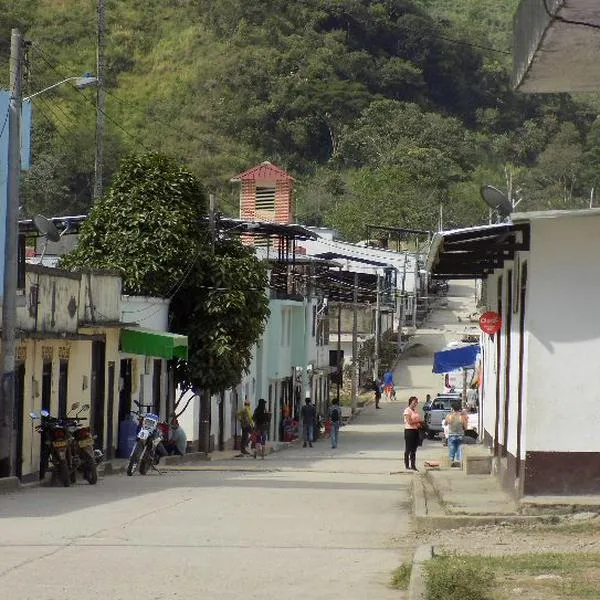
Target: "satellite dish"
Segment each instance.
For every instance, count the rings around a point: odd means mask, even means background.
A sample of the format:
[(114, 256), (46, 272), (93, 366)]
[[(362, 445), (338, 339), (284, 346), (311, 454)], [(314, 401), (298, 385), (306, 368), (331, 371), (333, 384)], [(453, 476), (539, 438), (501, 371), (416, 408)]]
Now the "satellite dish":
[(43, 236), (48, 240), (53, 242), (57, 242), (61, 239), (61, 234), (58, 230), (54, 223), (41, 214), (38, 214), (33, 218), (34, 224), (36, 228), (40, 233)]
[(43, 238), (45, 238), (44, 246), (39, 260), (39, 264), (42, 264), (47, 249), (48, 241), (54, 242), (58, 242), (61, 238), (70, 228), (70, 223), (67, 221), (63, 221), (64, 229), (60, 232), (54, 223), (43, 215), (39, 214), (33, 218), (34, 225)]
[(488, 206), (499, 213), (500, 217), (505, 217), (509, 216), (513, 208), (510, 201), (504, 192), (490, 185), (483, 185), (480, 189), (481, 196)]

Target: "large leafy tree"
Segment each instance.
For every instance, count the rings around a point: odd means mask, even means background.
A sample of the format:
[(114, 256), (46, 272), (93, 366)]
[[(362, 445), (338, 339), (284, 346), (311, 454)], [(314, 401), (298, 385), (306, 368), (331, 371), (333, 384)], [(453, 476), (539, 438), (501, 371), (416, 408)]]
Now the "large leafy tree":
[(206, 223), (206, 197), (201, 183), (184, 168), (169, 158), (155, 154), (125, 159), (106, 196), (94, 204), (82, 228), (77, 248), (63, 258), (62, 266), (73, 269), (88, 267), (118, 270), (122, 274), (124, 290), (131, 294), (154, 295), (170, 298), (173, 328), (189, 337), (189, 361), (177, 365), (176, 372), (183, 387), (216, 392), (237, 384), (250, 363), (252, 348), (262, 333), (268, 315), (267, 270), (250, 249), (235, 240), (219, 239), (213, 243), (208, 234)]

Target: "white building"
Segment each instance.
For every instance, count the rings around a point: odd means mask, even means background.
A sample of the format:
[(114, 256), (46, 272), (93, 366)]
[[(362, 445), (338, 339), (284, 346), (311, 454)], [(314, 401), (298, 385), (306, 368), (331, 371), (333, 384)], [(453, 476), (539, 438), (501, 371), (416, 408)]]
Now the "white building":
[(502, 315), (502, 328), (496, 336), (482, 335), (483, 362), (481, 410), (485, 443), (494, 457), (494, 468), (504, 484), (518, 496), (548, 494), (583, 494), (600, 492), (600, 437), (598, 433), (600, 389), (595, 379), (600, 362), (600, 323), (596, 300), (600, 287), (600, 209), (574, 211), (553, 211), (513, 214), (509, 223), (439, 233), (434, 238), (429, 260), (432, 276), (448, 279), (484, 278), (486, 308)]

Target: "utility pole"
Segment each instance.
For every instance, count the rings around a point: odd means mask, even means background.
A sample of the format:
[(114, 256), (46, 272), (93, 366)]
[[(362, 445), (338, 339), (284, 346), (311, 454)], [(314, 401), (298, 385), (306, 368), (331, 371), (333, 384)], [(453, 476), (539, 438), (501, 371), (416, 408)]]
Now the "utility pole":
[(376, 285), (376, 300), (375, 323), (375, 327), (374, 370), (374, 375), (373, 380), (379, 379), (380, 346), (380, 279), (379, 272), (377, 272)]
[(337, 387), (336, 398), (339, 405), (340, 399), (340, 391), (342, 379), (342, 375), (343, 367), (341, 357), (341, 321), (342, 323), (341, 314), (342, 306), (341, 302), (338, 302), (337, 309), (338, 309), (337, 316), (337, 357), (336, 361), (337, 377)]
[(95, 157), (93, 200), (97, 200), (103, 196), (103, 189), (104, 141), (105, 119), (105, 71), (106, 67), (105, 52), (105, 25), (106, 21), (105, 10), (105, 0), (97, 0), (97, 65), (96, 118)]
[[(210, 426), (211, 404), (211, 390), (206, 389), (201, 392), (199, 396), (200, 398), (199, 450), (207, 455), (210, 451)], [(211, 250), (214, 255), (216, 238), (216, 197), (212, 192), (209, 196), (209, 231), (211, 243)], [(224, 400), (221, 396), (221, 402)]]
[(7, 185), (8, 189), (8, 201), (6, 211), (6, 221), (3, 294), (1, 347), (2, 365), (0, 440), (0, 477), (7, 477), (15, 475), (16, 440), (15, 429), (15, 359), (17, 275), (19, 183), (21, 164), (21, 150), (20, 131), (21, 125), (23, 41), (19, 30), (13, 29), (11, 35), (10, 78), (9, 132), (8, 175)]
[(408, 257), (408, 252), (405, 252), (404, 257), (403, 270), (401, 283), (400, 304), (399, 316), (398, 333), (398, 349), (401, 349), (403, 327), (405, 315), (404, 313), (405, 295), (405, 288), (406, 272)]
[(351, 383), (352, 387), (351, 392), (351, 403), (353, 412), (357, 409), (358, 384), (359, 375), (358, 370), (359, 363), (358, 356), (358, 342), (357, 338), (358, 316), (358, 274), (356, 271), (354, 274), (353, 299), (353, 315), (352, 338), (352, 374)]
[(212, 247), (213, 253), (216, 239), (216, 202), (215, 195), (211, 193), (209, 196), (209, 230)]

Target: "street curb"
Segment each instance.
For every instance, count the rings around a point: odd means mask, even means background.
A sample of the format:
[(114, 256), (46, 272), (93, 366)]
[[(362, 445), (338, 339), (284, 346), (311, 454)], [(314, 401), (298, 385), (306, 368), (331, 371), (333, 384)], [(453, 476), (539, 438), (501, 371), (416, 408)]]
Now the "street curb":
[(421, 545), (416, 550), (413, 557), (411, 572), (408, 588), (408, 600), (426, 600), (425, 571), (424, 564), (433, 557), (433, 547), (430, 545)]
[[(167, 456), (162, 459), (164, 467), (191, 466), (197, 463), (211, 463), (211, 465), (206, 465), (203, 470), (210, 471), (219, 470), (219, 464), (227, 460), (235, 460), (235, 458), (213, 460), (212, 456), (203, 452), (194, 452), (181, 456)], [(101, 469), (98, 474), (102, 476), (118, 475), (125, 474), (127, 470), (127, 462), (117, 466), (109, 461), (101, 463)], [(278, 442), (273, 446), (267, 446), (269, 450), (268, 454), (285, 450), (296, 442)], [(201, 471), (202, 467), (193, 470)]]
[(20, 489), (21, 485), (20, 480), (16, 477), (4, 477), (0, 479), (0, 494), (9, 493)]
[(412, 509), (414, 522), (417, 530), (427, 530), (450, 529), (488, 525), (496, 525), (504, 523), (517, 523), (521, 524), (548, 521), (548, 515), (517, 515), (495, 514), (490, 515), (454, 514), (449, 514), (440, 501), (435, 497), (436, 491), (432, 489), (427, 493), (426, 489), (428, 485), (433, 488), (431, 481), (424, 475), (419, 474), (412, 479), (411, 486)]

